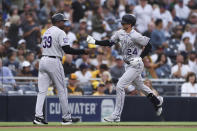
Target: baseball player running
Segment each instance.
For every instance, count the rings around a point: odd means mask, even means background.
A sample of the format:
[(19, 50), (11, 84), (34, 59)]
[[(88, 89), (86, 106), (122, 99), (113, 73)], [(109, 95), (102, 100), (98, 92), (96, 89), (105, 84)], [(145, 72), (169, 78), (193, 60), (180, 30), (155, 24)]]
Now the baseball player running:
[(62, 111), (62, 125), (68, 125), (79, 121), (79, 118), (72, 118), (69, 110), (68, 103), (68, 96), (65, 79), (64, 70), (61, 61), (61, 59), (64, 54), (64, 52), (70, 54), (85, 54), (89, 53), (89, 52), (88, 48), (87, 50), (74, 49), (70, 47), (68, 43), (68, 39), (65, 33), (62, 29), (64, 28), (64, 22), (67, 21), (63, 14), (59, 13), (52, 15), (52, 22), (53, 26), (48, 29), (44, 34), (42, 39), (42, 43), (41, 43), (43, 51), (42, 54), (42, 59), (41, 57), (39, 68), (38, 85), (39, 93), (38, 91), (37, 100), (35, 114), (35, 118), (33, 122), (35, 124), (48, 124), (45, 120), (43, 116), (43, 106), (46, 96), (48, 88), (50, 84), (51, 79), (55, 86), (58, 90), (58, 94), (61, 107)]
[[(153, 104), (155, 108), (156, 113), (158, 116), (162, 114), (162, 109), (163, 97), (159, 96), (157, 97), (154, 95), (152, 90), (145, 85), (143, 83), (142, 79), (141, 74), (144, 68), (144, 65), (142, 61), (142, 58), (148, 54), (151, 49), (152, 46), (149, 42), (149, 38), (142, 35), (131, 28), (136, 24), (136, 19), (134, 15), (130, 14), (127, 14), (122, 17), (121, 25), (122, 23), (122, 29), (119, 30), (114, 33), (110, 40), (96, 41), (92, 36), (88, 36), (87, 38), (87, 42), (90, 43), (103, 46), (111, 46), (119, 42), (121, 48), (124, 61), (126, 64), (126, 70), (125, 72), (119, 80), (116, 86), (116, 103), (115, 108), (111, 116), (104, 118), (105, 121), (110, 122), (119, 122), (120, 120), (122, 109), (123, 109), (125, 94), (124, 88), (131, 84), (135, 85), (135, 87), (142, 91)], [(145, 45), (145, 48), (143, 52), (142, 51), (144, 47)]]

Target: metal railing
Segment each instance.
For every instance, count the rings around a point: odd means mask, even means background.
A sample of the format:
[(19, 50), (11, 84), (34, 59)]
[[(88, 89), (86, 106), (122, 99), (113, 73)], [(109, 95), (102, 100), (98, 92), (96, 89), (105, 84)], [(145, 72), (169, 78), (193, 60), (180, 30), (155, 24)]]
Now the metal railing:
[[(166, 96), (180, 96), (181, 92), (181, 85), (186, 81), (183, 79), (149, 79), (152, 81), (152, 85), (159, 93), (160, 94)], [(16, 83), (17, 86), (22, 88), (24, 85), (28, 85), (31, 88), (35, 88), (32, 90), (37, 91), (37, 83), (38, 77), (0, 77), (0, 88), (2, 88), (8, 85), (12, 86), (12, 84), (6, 83), (2, 83), (2, 80), (5, 79), (13, 79), (17, 82)], [(93, 78), (89, 80), (91, 81), (94, 80), (102, 80), (99, 78)], [(68, 79), (69, 78), (65, 78), (66, 82)], [(1, 89), (0, 91), (1, 93)]]

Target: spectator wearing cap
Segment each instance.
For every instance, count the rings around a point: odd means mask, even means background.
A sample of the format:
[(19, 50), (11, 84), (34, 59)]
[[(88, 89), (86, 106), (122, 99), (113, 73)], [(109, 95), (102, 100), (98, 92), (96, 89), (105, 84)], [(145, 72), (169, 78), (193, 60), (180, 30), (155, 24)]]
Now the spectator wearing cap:
[(106, 87), (105, 89), (105, 84), (101, 82), (97, 85), (97, 90), (94, 94), (93, 92), (93, 96), (105, 96), (105, 92), (104, 94)]
[(158, 50), (162, 50), (163, 48), (168, 46), (168, 44), (166, 42), (166, 38), (164, 33), (162, 29), (163, 29), (163, 24), (162, 19), (157, 19), (155, 22), (155, 28), (152, 33), (151, 35), (151, 39), (150, 40), (152, 44), (152, 49), (153, 51)]
[[(197, 22), (197, 12), (192, 12), (188, 19), (189, 20), (188, 24), (189, 23), (193, 25), (195, 25)], [(197, 6), (197, 3), (196, 4)]]
[(26, 50), (26, 40), (24, 39), (20, 39), (18, 42), (18, 48), (23, 48), (21, 49)]
[(3, 39), (4, 52), (3, 50), (5, 56), (11, 52), (12, 52), (11, 43), (10, 39), (6, 37)]
[(181, 89), (181, 96), (186, 97), (196, 97), (197, 95), (197, 79), (195, 73), (189, 73), (186, 78), (186, 82), (182, 84)]
[(65, 62), (63, 64), (65, 76), (68, 76), (72, 73), (76, 72), (77, 70), (76, 66), (73, 62), (73, 56), (69, 54), (66, 54), (65, 58)]
[(23, 36), (27, 43), (27, 49), (31, 50), (35, 50), (36, 47), (40, 41), (40, 30), (39, 26), (36, 22), (33, 17), (33, 14), (31, 13), (26, 13), (25, 17), (27, 21), (22, 27), (23, 32), (24, 32)]
[(63, 24), (65, 25), (64, 30), (66, 34), (69, 39), (68, 40), (69, 45), (72, 46), (73, 42), (77, 40), (76, 36), (71, 30), (71, 23), (68, 21), (67, 21)]
[[(24, 61), (22, 64), (22, 69), (18, 74), (17, 76), (28, 77), (32, 76), (32, 73), (30, 69), (30, 62), (28, 61)], [(28, 80), (20, 80), (23, 81), (30, 81)]]
[(159, 6), (159, 8), (156, 8), (153, 13), (153, 18), (154, 20), (161, 19), (162, 19), (163, 23), (162, 21), (163, 25), (163, 29), (166, 31), (170, 31), (169, 30), (171, 27), (173, 21), (172, 16), (168, 10), (166, 10), (166, 6), (165, 3), (160, 3)]
[(4, 28), (3, 27), (3, 32), (4, 38), (6, 36), (7, 37), (8, 36), (8, 32), (11, 25), (11, 23), (10, 22), (6, 22)]
[(148, 28), (148, 24), (151, 22), (153, 9), (152, 10), (151, 4), (150, 6), (147, 2), (147, 0), (140, 0), (139, 2), (140, 4), (136, 6), (135, 7), (133, 12), (136, 17), (137, 21), (136, 20), (137, 28), (136, 26), (137, 30), (141, 33), (144, 33)]
[(26, 41), (24, 39), (20, 39), (22, 40), (19, 40), (17, 50), (17, 60), (19, 63), (19, 69), (22, 69), (22, 63), (25, 61), (25, 57), (28, 51), (27, 49), (26, 51)]
[(188, 5), (184, 5), (183, 0), (178, 0), (178, 2), (179, 3), (175, 4), (176, 16), (182, 19), (186, 20), (188, 17), (191, 11), (190, 10), (187, 6)]
[(171, 76), (175, 78), (186, 78), (186, 77), (190, 71), (191, 73), (192, 71), (188, 64), (184, 64), (184, 57), (180, 54), (178, 54), (176, 58), (176, 65), (174, 65), (171, 69)]
[(87, 44), (86, 39), (88, 35), (87, 25), (87, 21), (84, 17), (83, 19), (80, 19), (79, 28), (76, 28), (74, 32), (76, 32), (76, 34), (77, 40), (80, 46), (80, 48), (87, 48)]
[(16, 76), (19, 70), (19, 63), (16, 59), (17, 54), (15, 53), (17, 52), (14, 51), (10, 52), (7, 56), (7, 58), (3, 61), (3, 65), (7, 67), (11, 70), (13, 75)]
[(193, 50), (192, 45), (189, 40), (190, 40), (190, 38), (186, 36), (185, 36), (181, 42), (178, 48), (178, 49), (180, 52), (184, 52), (188, 53), (192, 51)]
[(117, 60), (115, 60), (116, 64), (112, 67), (110, 69), (110, 73), (112, 77), (113, 82), (115, 82), (116, 83), (120, 77), (124, 74), (125, 70), (123, 58), (122, 56), (118, 55), (118, 57), (117, 55), (115, 59)]
[(87, 22), (88, 22), (86, 18), (82, 18), (84, 19), (80, 19), (79, 23), (80, 25), (79, 26), (79, 30), (87, 30)]
[[(0, 57), (0, 77), (2, 77), (0, 80), (1, 83), (4, 84), (10, 84), (14, 87), (12, 88), (16, 88), (16, 83), (14, 78), (13, 77), (12, 71), (7, 67), (2, 65), (2, 60)], [(4, 77), (11, 77), (9, 79)]]
[(83, 90), (79, 87), (77, 78), (76, 74), (72, 73), (71, 73), (69, 77), (68, 83), (67, 87), (69, 95), (83, 95)]
[(86, 85), (90, 84), (90, 80), (92, 76), (90, 71), (88, 69), (88, 65), (84, 63), (82, 63), (79, 68), (80, 70), (75, 72), (76, 76), (77, 76), (78, 80), (80, 83), (80, 85)]

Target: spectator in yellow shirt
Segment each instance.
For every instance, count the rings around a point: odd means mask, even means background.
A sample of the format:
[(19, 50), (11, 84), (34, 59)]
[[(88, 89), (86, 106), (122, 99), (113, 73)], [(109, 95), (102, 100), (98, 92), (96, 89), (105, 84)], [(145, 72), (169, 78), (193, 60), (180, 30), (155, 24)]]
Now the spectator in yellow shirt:
[(105, 84), (101, 82), (97, 85), (97, 91), (92, 95), (95, 96), (104, 96), (105, 94), (104, 95), (105, 88)]
[(72, 74), (70, 74), (68, 82), (68, 86), (67, 87), (69, 95), (83, 95), (83, 90), (78, 86), (78, 82), (77, 77), (73, 72)]

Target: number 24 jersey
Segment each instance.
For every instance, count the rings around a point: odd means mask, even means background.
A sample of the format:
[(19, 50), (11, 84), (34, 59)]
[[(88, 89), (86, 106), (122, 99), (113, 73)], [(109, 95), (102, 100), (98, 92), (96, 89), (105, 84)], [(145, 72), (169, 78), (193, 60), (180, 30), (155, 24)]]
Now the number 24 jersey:
[(113, 41), (115, 43), (119, 43), (121, 47), (122, 54), (125, 61), (130, 61), (131, 57), (132, 58), (140, 57), (142, 50), (143, 46), (146, 46), (150, 39), (151, 38), (145, 37), (147, 36), (142, 36), (141, 34), (137, 32), (133, 29), (132, 29), (130, 33), (127, 33), (125, 30), (121, 29), (117, 31), (116, 31), (112, 37), (111, 36), (111, 41)]

